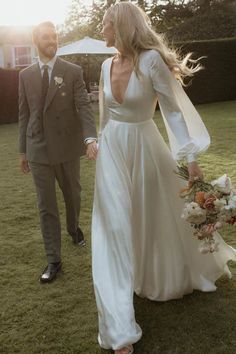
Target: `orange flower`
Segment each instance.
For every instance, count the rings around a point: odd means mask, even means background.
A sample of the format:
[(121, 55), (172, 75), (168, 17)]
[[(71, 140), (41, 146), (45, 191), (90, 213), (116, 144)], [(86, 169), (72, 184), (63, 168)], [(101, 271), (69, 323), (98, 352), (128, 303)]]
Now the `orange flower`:
[(195, 202), (199, 204), (201, 207), (204, 205), (205, 201), (205, 193), (202, 191), (198, 191), (195, 195)]

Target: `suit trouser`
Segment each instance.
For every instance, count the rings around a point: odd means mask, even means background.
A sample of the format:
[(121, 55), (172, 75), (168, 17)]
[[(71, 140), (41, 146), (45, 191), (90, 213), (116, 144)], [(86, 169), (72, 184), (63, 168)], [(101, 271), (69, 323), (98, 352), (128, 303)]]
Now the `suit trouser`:
[(69, 234), (74, 234), (78, 228), (80, 208), (80, 194), (81, 190), (80, 181), (80, 159), (78, 159), (55, 165), (43, 164), (34, 162), (30, 162), (30, 166), (36, 188), (40, 218), (41, 231), (42, 231), (47, 259), (49, 263), (58, 262), (61, 258), (61, 229), (56, 194), (56, 180), (63, 194), (66, 208), (66, 214), (67, 230)]

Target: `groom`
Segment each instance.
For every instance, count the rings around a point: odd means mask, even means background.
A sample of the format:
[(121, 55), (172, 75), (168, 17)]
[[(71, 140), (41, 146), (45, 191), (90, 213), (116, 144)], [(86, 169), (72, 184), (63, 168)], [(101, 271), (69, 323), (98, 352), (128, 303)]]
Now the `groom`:
[(88, 157), (92, 158), (96, 148), (96, 132), (95, 125), (83, 79), (82, 72), (80, 67), (65, 61), (56, 56), (58, 44), (57, 35), (55, 27), (51, 22), (45, 22), (40, 24), (33, 31), (33, 41), (37, 48), (39, 57), (38, 62), (22, 71), (19, 78), (19, 136), (20, 166), (23, 173), (32, 172), (37, 194), (41, 228), (48, 263), (40, 278), (41, 282), (50, 282), (55, 278), (57, 273), (61, 268), (61, 232), (59, 216), (57, 205), (55, 182), (57, 181), (63, 194), (66, 208), (66, 215), (67, 229), (75, 245), (85, 246), (83, 233), (79, 226), (80, 198), (80, 156), (86, 152)]

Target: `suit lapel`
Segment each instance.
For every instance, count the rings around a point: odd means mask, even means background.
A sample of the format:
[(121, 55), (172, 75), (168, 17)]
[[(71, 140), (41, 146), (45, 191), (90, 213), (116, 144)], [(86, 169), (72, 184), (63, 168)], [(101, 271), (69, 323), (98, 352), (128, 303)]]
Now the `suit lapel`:
[(65, 67), (62, 60), (59, 58), (57, 58), (56, 62), (55, 62), (51, 76), (50, 83), (48, 91), (46, 98), (44, 109), (44, 113), (46, 111), (53, 99), (56, 93), (59, 88), (59, 86), (55, 81), (55, 77), (58, 77), (63, 78), (64, 76), (65, 71)]
[(37, 62), (36, 64), (32, 66), (30, 78), (31, 84), (33, 85), (37, 95), (40, 96), (41, 96), (42, 86), (42, 79), (40, 71), (39, 65)]

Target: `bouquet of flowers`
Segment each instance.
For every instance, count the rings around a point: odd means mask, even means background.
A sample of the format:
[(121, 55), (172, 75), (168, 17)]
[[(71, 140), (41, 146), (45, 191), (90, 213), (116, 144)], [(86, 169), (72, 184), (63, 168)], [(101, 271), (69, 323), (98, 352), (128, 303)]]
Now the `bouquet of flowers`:
[[(203, 254), (212, 253), (219, 250), (219, 244), (214, 238), (215, 232), (227, 224), (236, 225), (236, 190), (233, 189), (230, 178), (226, 174), (209, 183), (198, 179), (192, 182), (188, 182), (188, 186), (180, 191), (180, 195), (185, 201), (185, 205), (181, 217), (192, 225), (194, 229), (194, 234), (201, 242), (198, 250)], [(187, 181), (189, 181), (189, 175), (187, 165), (180, 165), (175, 173), (181, 178)]]

